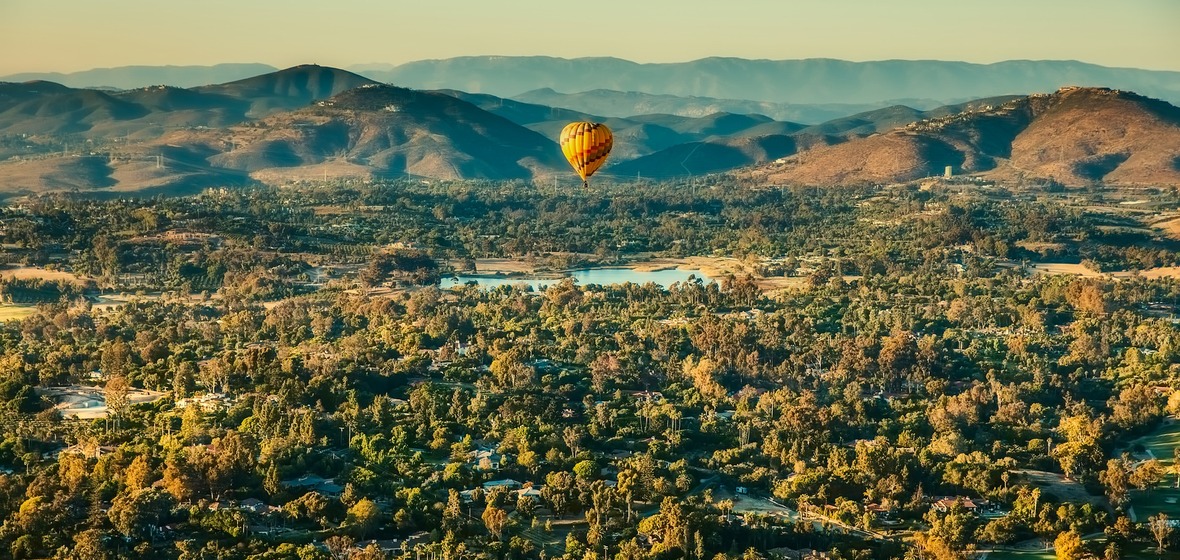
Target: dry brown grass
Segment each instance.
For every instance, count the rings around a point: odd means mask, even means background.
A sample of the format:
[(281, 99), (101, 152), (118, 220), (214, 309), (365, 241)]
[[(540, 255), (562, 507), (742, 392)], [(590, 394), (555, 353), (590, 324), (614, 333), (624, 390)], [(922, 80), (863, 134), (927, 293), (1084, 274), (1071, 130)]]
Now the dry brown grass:
[(15, 320), (20, 320), (36, 313), (37, 309), (35, 306), (18, 305), (10, 304), (0, 304), (0, 322)]
[(39, 279), (49, 281), (57, 281), (70, 282), (80, 286), (87, 284), (88, 280), (72, 273), (63, 271), (46, 269), (34, 267), (17, 267), (15, 268), (0, 269), (0, 277), (20, 279)]
[(1055, 473), (1026, 469), (1011, 471), (1017, 475), (1016, 481), (1031, 483), (1035, 486), (1042, 488), (1044, 492), (1050, 492), (1062, 501), (1083, 503), (1088, 502), (1098, 504), (1105, 504), (1105, 499), (1100, 496), (1094, 496), (1088, 493), (1083, 485), (1075, 481), (1067, 479), (1062, 475)]
[(1166, 235), (1174, 239), (1180, 239), (1180, 217), (1177, 217), (1154, 223), (1152, 227), (1163, 232)]
[(1033, 242), (1025, 240), (1026, 241), (1019, 241), (1015, 243), (1016, 246), (1029, 251), (1037, 252), (1045, 250), (1065, 250), (1065, 245), (1061, 243), (1041, 242)]
[(250, 177), (263, 183), (274, 184), (295, 181), (306, 181), (348, 179), (370, 179), (373, 175), (374, 168), (341, 160), (333, 160), (317, 164), (294, 167), (275, 167), (263, 169), (250, 173)]
[[(314, 214), (326, 216), (329, 215), (340, 215), (362, 213), (374, 213), (384, 211), (386, 207), (379, 205), (350, 206), (340, 205), (323, 205), (311, 207)], [(311, 257), (310, 253), (307, 257)]]
[(1074, 275), (1089, 278), (1097, 278), (1102, 277), (1120, 280), (1127, 279), (1136, 275), (1146, 278), (1180, 278), (1180, 267), (1160, 267), (1136, 271), (1114, 271), (1098, 272), (1075, 263), (1034, 262), (1029, 264), (1030, 274), (1067, 275)]
[(881, 182), (888, 183), (911, 180), (931, 175), (936, 167), (943, 163), (940, 156), (945, 149), (937, 140), (911, 134), (895, 132), (868, 137), (832, 146), (821, 147), (803, 152), (785, 164), (766, 167), (762, 178), (772, 183), (815, 185), (830, 185)]
[(117, 161), (111, 165), (112, 171), (111, 177), (118, 183), (110, 190), (131, 191), (149, 188), (162, 187), (174, 183), (185, 174), (176, 169), (169, 167), (157, 168), (155, 162), (145, 160)]
[(1039, 273), (1053, 275), (1076, 275), (1089, 278), (1095, 278), (1104, 276), (1103, 272), (1098, 272), (1075, 263), (1050, 263), (1036, 262), (1029, 265), (1033, 273)]
[[(1137, 272), (1140, 276), (1151, 279), (1162, 278), (1180, 278), (1180, 267), (1158, 267)], [(1129, 277), (1132, 273), (1126, 272), (1112, 274), (1116, 277)]]
[(476, 273), (481, 274), (495, 274), (499, 273), (508, 274), (530, 274), (536, 272), (536, 266), (529, 263), (523, 260), (515, 259), (485, 258), (483, 259), (476, 259)]
[(803, 151), (783, 164), (766, 165), (749, 173), (753, 178), (776, 184), (829, 185), (903, 182), (941, 173), (944, 165), (966, 169), (999, 181), (1018, 181), (1035, 178), (1053, 178), (1073, 186), (1098, 181), (1126, 186), (1180, 184), (1180, 108), (1129, 93), (1092, 88), (1079, 88), (1039, 97), (1031, 97), (992, 112), (954, 117), (946, 126), (925, 126), (913, 131), (900, 129), (835, 145)]
[(719, 280), (726, 276), (752, 274), (752, 270), (750, 266), (738, 259), (726, 257), (712, 257), (697, 256), (682, 258), (655, 258), (632, 263), (628, 266), (638, 271), (651, 271), (672, 269), (691, 270), (697, 270), (707, 277)]
[(104, 158), (61, 156), (54, 156), (37, 159), (11, 160), (0, 163), (0, 182), (5, 193), (34, 193), (67, 190), (89, 190), (112, 186), (116, 181), (110, 177), (111, 170)]
[(1081, 88), (1054, 95), (1045, 110), (1013, 140), (1011, 162), (1014, 167), (1072, 184), (1084, 183), (1096, 180), (1119, 184), (1180, 184), (1180, 170), (1175, 167), (1176, 158), (1180, 156), (1180, 110), (1124, 92), (1113, 92), (1088, 88)]

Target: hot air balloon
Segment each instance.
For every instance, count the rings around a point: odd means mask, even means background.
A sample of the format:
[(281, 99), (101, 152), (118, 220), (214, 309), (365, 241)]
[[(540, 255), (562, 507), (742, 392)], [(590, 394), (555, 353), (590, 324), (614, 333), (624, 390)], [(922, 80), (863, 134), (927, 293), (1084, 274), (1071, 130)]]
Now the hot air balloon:
[(560, 135), (559, 143), (565, 156), (573, 168), (584, 181), (583, 186), (588, 186), (588, 178), (598, 170), (605, 162), (613, 145), (613, 136), (608, 127), (601, 123), (581, 122), (573, 122), (564, 127)]

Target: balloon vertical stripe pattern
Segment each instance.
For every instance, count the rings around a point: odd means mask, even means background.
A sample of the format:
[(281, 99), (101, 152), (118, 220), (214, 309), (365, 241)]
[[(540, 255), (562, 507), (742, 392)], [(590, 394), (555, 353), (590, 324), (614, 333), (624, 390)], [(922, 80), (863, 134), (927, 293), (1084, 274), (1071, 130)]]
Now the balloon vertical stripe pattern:
[(608, 127), (601, 123), (581, 122), (575, 122), (567, 125), (561, 132), (559, 143), (565, 156), (575, 171), (583, 180), (585, 185), (590, 177), (605, 163), (613, 145), (613, 136)]

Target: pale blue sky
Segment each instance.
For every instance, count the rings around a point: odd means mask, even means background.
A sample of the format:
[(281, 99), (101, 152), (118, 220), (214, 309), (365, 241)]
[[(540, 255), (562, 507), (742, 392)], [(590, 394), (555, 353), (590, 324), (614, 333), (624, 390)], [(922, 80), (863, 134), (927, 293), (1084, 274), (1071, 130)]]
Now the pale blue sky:
[(614, 56), (642, 62), (684, 61), (709, 56), (784, 59), (826, 57), (852, 60), (931, 59), (989, 62), (1010, 59), (1072, 59), (1112, 66), (1180, 70), (1180, 0), (995, 0), (988, 2), (933, 0), (605, 0), (582, 2), (546, 0), (419, 0), (415, 1), (309, 0), (0, 0), (0, 74), (28, 71), (67, 71), (136, 64), (211, 64), (221, 62), (262, 62), (281, 67), (304, 63), (344, 66), (363, 63), (391, 63), (466, 55)]

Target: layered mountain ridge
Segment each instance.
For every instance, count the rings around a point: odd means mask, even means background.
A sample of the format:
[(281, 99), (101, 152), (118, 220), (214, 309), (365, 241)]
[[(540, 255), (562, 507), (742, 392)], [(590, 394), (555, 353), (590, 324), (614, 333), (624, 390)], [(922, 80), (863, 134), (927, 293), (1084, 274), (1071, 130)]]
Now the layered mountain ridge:
[(1007, 180), (1045, 178), (1067, 183), (1180, 184), (1180, 108), (1127, 90), (1071, 86), (1048, 94), (992, 97), (923, 110), (903, 105), (888, 106), (811, 125), (752, 113), (715, 112), (699, 116), (660, 114), (608, 116), (460, 90), (425, 91), (384, 84), (344, 70), (309, 64), (229, 82), (188, 88), (156, 86), (120, 91), (77, 89), (46, 81), (0, 84), (0, 185), (6, 194), (61, 190), (104, 192), (188, 192), (204, 186), (344, 177), (414, 177), (444, 179), (543, 179), (570, 175), (554, 139), (563, 125), (576, 119), (604, 122), (615, 132), (615, 150), (600, 179), (665, 178), (738, 170), (763, 181), (786, 184), (831, 185), (906, 181), (941, 173), (945, 170)]

